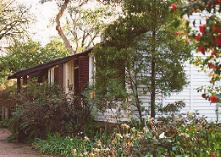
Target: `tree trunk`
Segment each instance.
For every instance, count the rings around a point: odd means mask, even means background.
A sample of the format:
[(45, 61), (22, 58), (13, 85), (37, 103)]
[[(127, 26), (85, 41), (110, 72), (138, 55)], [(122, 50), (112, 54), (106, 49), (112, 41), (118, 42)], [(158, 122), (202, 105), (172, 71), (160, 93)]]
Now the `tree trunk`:
[(62, 29), (60, 20), (64, 13), (64, 12), (67, 8), (68, 4), (71, 0), (64, 0), (64, 2), (60, 8), (60, 9), (57, 15), (56, 16), (56, 20), (55, 18), (56, 24), (56, 29), (59, 35), (62, 39), (64, 43), (66, 48), (67, 48), (67, 50), (73, 54), (77, 53), (73, 50), (73, 49), (70, 42), (66, 36), (63, 30)]
[[(152, 18), (153, 26), (152, 39), (152, 43), (151, 60), (151, 118), (155, 119), (155, 115), (156, 115), (155, 111), (156, 107), (156, 56), (155, 58), (156, 52), (156, 28), (157, 22), (153, 19)], [(154, 1), (153, 8), (154, 8), (153, 17), (156, 17), (157, 16), (156, 9), (157, 8), (156, 1), (154, 0), (153, 3)], [(153, 157), (157, 157), (157, 148), (154, 146), (152, 154)]]
[(129, 81), (133, 94), (133, 95), (135, 99), (135, 105), (138, 111), (140, 121), (141, 125), (143, 125), (144, 127), (145, 123), (144, 120), (142, 116), (142, 108), (141, 103), (139, 99), (137, 83), (137, 77), (135, 76), (133, 77), (129, 68), (128, 73)]
[(155, 114), (156, 103), (155, 105), (156, 97), (156, 63), (155, 58), (156, 57), (152, 56), (151, 67), (151, 117), (154, 118), (155, 118), (155, 117), (156, 112)]
[(136, 92), (135, 96), (136, 102), (136, 106), (138, 110), (139, 116), (140, 121), (143, 127), (145, 124), (143, 123), (145, 123), (143, 118), (142, 115), (142, 109), (141, 102), (140, 102), (138, 93), (137, 89), (137, 85), (135, 85), (135, 94)]

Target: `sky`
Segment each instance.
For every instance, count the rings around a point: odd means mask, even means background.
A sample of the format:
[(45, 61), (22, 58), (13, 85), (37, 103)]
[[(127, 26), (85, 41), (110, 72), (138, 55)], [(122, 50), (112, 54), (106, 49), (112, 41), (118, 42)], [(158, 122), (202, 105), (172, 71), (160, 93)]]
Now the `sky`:
[(17, 0), (18, 2), (30, 7), (31, 13), (35, 16), (35, 20), (37, 20), (31, 25), (30, 30), (31, 36), (33, 40), (38, 41), (43, 45), (44, 45), (49, 42), (50, 38), (54, 36), (58, 36), (56, 31), (55, 29), (55, 25), (52, 25), (50, 21), (56, 16), (58, 10), (55, 2), (47, 2), (43, 4), (41, 4), (40, 5), (39, 0)]
[[(55, 25), (52, 25), (50, 21), (55, 18), (58, 11), (57, 4), (54, 2), (47, 2), (43, 4), (40, 4), (39, 1), (41, 0), (17, 0), (18, 3), (21, 3), (31, 8), (31, 13), (35, 16), (36, 20), (36, 22), (31, 25), (30, 31), (32, 35), (32, 39), (38, 41), (43, 45), (47, 44), (49, 41), (51, 37), (58, 36), (58, 34), (55, 28)], [(95, 2), (97, 1), (92, 0), (89, 0), (88, 4), (87, 6), (91, 8), (96, 6), (99, 4)]]

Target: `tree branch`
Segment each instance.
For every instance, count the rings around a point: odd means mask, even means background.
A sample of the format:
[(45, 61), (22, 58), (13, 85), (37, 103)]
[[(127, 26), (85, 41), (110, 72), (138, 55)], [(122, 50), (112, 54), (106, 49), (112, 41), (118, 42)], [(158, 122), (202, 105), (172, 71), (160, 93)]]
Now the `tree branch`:
[(72, 53), (74, 54), (76, 53), (73, 49), (70, 42), (66, 36), (64, 32), (61, 27), (61, 23), (60, 20), (64, 13), (67, 8), (68, 4), (70, 1), (71, 0), (64, 0), (64, 2), (59, 11), (57, 15), (55, 21), (56, 19), (56, 29), (59, 35), (62, 39), (64, 43), (66, 48)]

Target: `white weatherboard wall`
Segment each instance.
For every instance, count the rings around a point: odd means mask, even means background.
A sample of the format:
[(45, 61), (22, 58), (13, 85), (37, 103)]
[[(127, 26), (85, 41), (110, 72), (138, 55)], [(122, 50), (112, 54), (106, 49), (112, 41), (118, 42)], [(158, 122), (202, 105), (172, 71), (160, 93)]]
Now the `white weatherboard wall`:
[[(216, 121), (217, 116), (216, 115), (216, 104), (210, 104), (210, 102), (201, 97), (202, 93), (197, 92), (197, 88), (198, 88), (205, 85), (209, 85), (210, 78), (208, 77), (208, 73), (203, 72), (199, 70), (196, 66), (190, 64), (186, 64), (185, 69), (188, 81), (189, 81), (189, 85), (185, 87), (183, 91), (179, 93), (174, 93), (169, 97), (164, 98), (163, 100), (163, 104), (167, 104), (167, 103), (176, 101), (181, 100), (182, 100), (186, 103), (186, 107), (182, 110), (183, 113), (192, 112), (197, 112), (201, 115), (205, 115), (209, 121)], [(189, 18), (190, 26), (194, 29), (192, 30), (198, 31), (199, 26), (205, 24), (206, 24), (206, 18), (208, 15), (207, 11), (202, 13), (195, 13), (191, 16)], [(192, 52), (196, 55), (200, 55), (195, 52)], [(195, 25), (192, 24), (195, 23)], [(219, 110), (221, 110), (220, 107)], [(220, 122), (220, 117), (219, 120)]]
[[(216, 121), (217, 116), (216, 115), (216, 104), (212, 104), (207, 100), (201, 97), (203, 93), (197, 92), (197, 88), (201, 87), (202, 86), (209, 85), (210, 78), (209, 78), (207, 73), (201, 71), (196, 67), (195, 66), (188, 63), (185, 66), (186, 76), (187, 74), (187, 80), (189, 83), (181, 92), (177, 93), (173, 93), (169, 96), (167, 97), (163, 97), (159, 95), (157, 97), (157, 103), (161, 103), (164, 105), (175, 102), (176, 101), (184, 101), (186, 105), (181, 111), (181, 113), (196, 112), (200, 114), (202, 116), (206, 116), (209, 121)], [(199, 26), (206, 23), (205, 19), (208, 14), (206, 12), (204, 13), (194, 13), (193, 15), (189, 17), (190, 25), (194, 30), (198, 30)], [(104, 114), (99, 113), (97, 119), (102, 121), (106, 120), (107, 121), (116, 122), (116, 118), (114, 118), (117, 114), (118, 113), (116, 109), (108, 109), (107, 112), (102, 113)], [(144, 94), (140, 93), (139, 93), (139, 97), (142, 103), (142, 106), (145, 107), (146, 112), (143, 112), (143, 116), (147, 116), (150, 111), (150, 95)], [(129, 114), (124, 114), (124, 112), (128, 113), (125, 111), (119, 111), (123, 113), (121, 115), (124, 117), (120, 117), (120, 121), (124, 121), (126, 120), (125, 116)], [(139, 91), (142, 90), (141, 91), (146, 87), (141, 85), (140, 87), (139, 85)], [(221, 121), (221, 109), (219, 106), (219, 114), (220, 116), (219, 121)], [(134, 115), (138, 116), (138, 114), (135, 110)], [(192, 25), (194, 21), (195, 25)], [(199, 55), (197, 54), (195, 53), (195, 55)]]
[[(186, 76), (187, 74), (187, 80), (189, 83), (181, 92), (177, 93), (173, 93), (169, 96), (164, 98), (160, 96), (158, 96), (157, 101), (158, 102), (162, 101), (162, 104), (165, 105), (176, 101), (180, 101), (180, 100), (185, 102), (186, 106), (180, 113), (196, 112), (200, 114), (202, 117), (202, 115), (206, 116), (209, 121), (216, 121), (217, 116), (216, 115), (216, 104), (211, 104), (209, 101), (202, 98), (202, 93), (197, 92), (197, 88), (201, 87), (202, 86), (209, 85), (210, 78), (208, 77), (208, 73), (202, 72), (195, 66), (188, 63), (185, 66)], [(202, 13), (195, 13), (191, 16), (189, 18), (190, 25), (193, 29), (193, 30), (197, 31), (200, 25), (206, 24), (206, 20), (205, 20), (208, 15), (208, 13), (204, 12)], [(140, 98), (143, 103), (143, 105), (145, 109), (149, 110), (151, 109), (148, 109), (150, 105), (150, 97), (141, 94)], [(221, 121), (221, 109), (219, 106), (219, 121)], [(200, 55), (195, 52), (193, 52), (195, 56), (196, 55)], [(192, 24), (195, 23), (195, 25)]]
[(184, 90), (178, 93), (174, 93), (169, 97), (165, 97), (163, 100), (163, 104), (168, 104), (168, 103), (181, 100), (185, 102), (186, 103), (186, 107), (181, 111), (182, 113), (193, 112), (197, 112), (201, 115), (205, 115), (209, 121), (215, 121), (216, 119), (216, 115), (215, 111), (216, 109), (216, 105), (214, 104), (209, 104), (211, 103), (203, 98), (202, 97), (202, 93), (198, 92), (197, 89), (198, 88), (205, 85), (209, 85), (209, 82), (210, 80), (207, 73), (198, 70), (198, 68), (193, 65), (189, 64), (188, 63), (185, 67), (185, 69), (187, 77), (189, 83), (188, 86), (185, 87)]
[[(181, 111), (181, 113), (186, 114), (189, 112), (195, 112), (199, 113), (200, 116), (206, 116), (209, 121), (216, 121), (216, 104), (212, 104), (207, 100), (201, 97), (203, 93), (197, 91), (197, 88), (207, 85), (209, 85), (210, 78), (208, 77), (208, 73), (203, 72), (199, 70), (196, 66), (189, 64), (185, 64), (185, 68), (188, 84), (182, 91), (177, 93), (173, 93), (169, 96), (168, 97), (164, 97), (160, 95), (157, 96), (157, 103), (161, 103), (164, 105), (175, 102), (176, 101), (181, 101), (185, 102), (186, 106)], [(105, 113), (100, 113), (96, 116), (98, 121), (104, 121), (115, 122), (126, 121), (130, 119), (125, 118), (130, 115), (127, 111), (123, 111), (123, 110), (118, 111), (117, 109), (107, 109)], [(142, 106), (145, 107), (146, 112), (143, 112), (143, 116), (146, 117), (150, 111), (150, 95), (146, 94), (142, 94), (142, 92), (140, 92), (140, 96), (139, 97), (142, 102)], [(138, 117), (137, 111), (133, 112), (133, 117)], [(139, 90), (141, 90), (145, 87), (144, 86), (140, 86)], [(219, 121), (221, 119), (221, 115), (220, 117)]]

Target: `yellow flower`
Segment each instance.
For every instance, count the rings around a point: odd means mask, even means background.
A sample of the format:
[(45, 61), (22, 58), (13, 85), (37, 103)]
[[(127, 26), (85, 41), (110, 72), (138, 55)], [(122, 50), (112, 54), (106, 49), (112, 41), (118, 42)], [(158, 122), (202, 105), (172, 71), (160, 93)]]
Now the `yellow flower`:
[(120, 133), (116, 133), (116, 137), (119, 139), (122, 139), (123, 137)]
[(90, 157), (95, 157), (95, 154), (94, 153), (90, 153), (89, 156)]
[(150, 132), (148, 128), (149, 127), (144, 127), (143, 129), (144, 133)]
[(100, 149), (96, 148), (95, 149), (94, 147), (93, 152), (96, 154), (100, 152)]
[(116, 138), (114, 138), (111, 143), (114, 144), (118, 143), (117, 142)]
[(134, 132), (132, 133), (136, 132), (136, 128), (134, 126), (131, 130), (131, 132)]
[(73, 156), (77, 156), (77, 150), (76, 149), (72, 149), (71, 153), (72, 153)]
[(130, 129), (130, 126), (126, 124), (121, 124), (121, 128), (124, 129), (128, 129), (126, 130)]
[(96, 143), (97, 148), (98, 147), (102, 147), (102, 144), (100, 140), (99, 139)]

